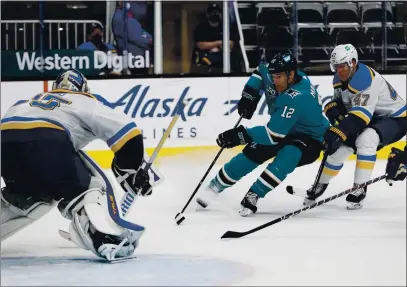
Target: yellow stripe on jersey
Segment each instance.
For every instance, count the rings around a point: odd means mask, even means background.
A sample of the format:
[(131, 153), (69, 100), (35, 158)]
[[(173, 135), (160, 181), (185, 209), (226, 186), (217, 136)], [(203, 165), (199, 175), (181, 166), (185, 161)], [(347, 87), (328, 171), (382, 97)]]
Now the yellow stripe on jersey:
[(349, 112), (349, 114), (353, 114), (357, 116), (363, 120), (367, 125), (368, 123), (369, 125), (370, 119), (366, 114), (359, 110), (353, 110)]
[(141, 135), (141, 130), (136, 128), (133, 129), (127, 133), (115, 143), (111, 146), (111, 150), (114, 152), (116, 152), (122, 148), (129, 140), (139, 135)]
[(57, 125), (47, 122), (39, 121), (37, 122), (10, 122), (2, 123), (1, 126), (1, 130), (27, 129), (42, 128), (51, 128), (65, 131), (64, 130), (63, 128)]
[(360, 92), (349, 85), (351, 84), (348, 84), (348, 89), (355, 94), (359, 93)]
[(93, 95), (89, 93), (83, 92), (79, 92), (73, 91), (62, 89), (56, 89), (48, 92), (46, 93), (61, 93), (74, 94), (78, 94), (87, 96), (96, 100), (98, 99)]
[(340, 86), (343, 84), (340, 82), (333, 84), (333, 88), (335, 88)]
[(375, 76), (373, 71), (370, 67), (366, 66), (368, 69), (370, 73), (371, 79), (372, 81)]

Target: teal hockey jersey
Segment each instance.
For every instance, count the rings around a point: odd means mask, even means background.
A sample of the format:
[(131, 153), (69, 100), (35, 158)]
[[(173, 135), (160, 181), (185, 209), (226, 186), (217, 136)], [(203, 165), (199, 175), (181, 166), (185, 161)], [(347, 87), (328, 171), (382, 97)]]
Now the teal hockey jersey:
[(278, 93), (275, 89), (271, 75), (269, 74), (267, 64), (260, 64), (251, 76), (246, 84), (258, 92), (253, 96), (260, 97), (263, 90), (269, 110), (270, 119), (266, 126), (257, 126), (246, 130), (255, 143), (266, 145), (272, 145), (276, 144), (286, 136), (307, 135), (316, 140), (322, 142), (324, 134), (329, 127), (329, 122), (324, 116), (318, 98), (318, 94), (308, 77), (301, 71), (297, 72), (298, 76), (296, 81), (292, 84), (283, 93)]

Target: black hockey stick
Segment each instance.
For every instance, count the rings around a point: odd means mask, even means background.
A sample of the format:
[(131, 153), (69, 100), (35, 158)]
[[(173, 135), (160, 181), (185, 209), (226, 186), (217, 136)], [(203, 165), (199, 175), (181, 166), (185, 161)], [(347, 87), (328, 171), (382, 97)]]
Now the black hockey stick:
[[(202, 178), (198, 184), (194, 191), (185, 205), (181, 211), (181, 212), (176, 215), (175, 218), (177, 225), (180, 225), (185, 219), (185, 215), (184, 217), (183, 213), (186, 209), (197, 192), (209, 173), (212, 168), (223, 151), (224, 149), (224, 147), (222, 147), (217, 154)], [(235, 128), (238, 126), (243, 118), (243, 116), (242, 114), (237, 122), (234, 127)]]
[(366, 182), (361, 184), (356, 185), (353, 187), (340, 193), (324, 199), (307, 206), (299, 210), (292, 212), (281, 217), (264, 224), (255, 228), (244, 232), (228, 231), (222, 235), (221, 239), (230, 238), (239, 238), (250, 234), (258, 231), (282, 221), (290, 218), (310, 209), (312, 209), (318, 206), (350, 193), (360, 188), (362, 188), (386, 178), (386, 175), (382, 175)]
[[(321, 162), (316, 178), (312, 187), (312, 189), (311, 193), (315, 193), (316, 188), (322, 174), (323, 169), (325, 165), (328, 155), (325, 148), (324, 153), (324, 155)], [(289, 185), (286, 188), (286, 190), (289, 194), (296, 195), (294, 191), (294, 190), (293, 186)]]

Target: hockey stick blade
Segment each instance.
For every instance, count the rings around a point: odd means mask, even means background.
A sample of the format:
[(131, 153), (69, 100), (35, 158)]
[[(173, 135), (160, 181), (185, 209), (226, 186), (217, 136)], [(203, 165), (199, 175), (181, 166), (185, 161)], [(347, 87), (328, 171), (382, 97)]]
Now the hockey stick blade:
[(228, 232), (226, 232), (222, 235), (221, 239), (235, 238), (239, 238), (245, 236), (246, 234), (246, 232), (226, 231)]
[(289, 194), (305, 198), (307, 198), (307, 191), (303, 189), (296, 188), (292, 186), (287, 186), (286, 189), (287, 193), (289, 193)]

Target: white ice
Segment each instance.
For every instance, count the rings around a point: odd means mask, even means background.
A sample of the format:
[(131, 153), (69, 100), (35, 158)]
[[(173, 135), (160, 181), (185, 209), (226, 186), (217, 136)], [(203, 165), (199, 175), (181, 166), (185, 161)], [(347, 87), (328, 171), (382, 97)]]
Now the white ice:
[[(160, 170), (166, 177), (166, 181), (155, 189), (151, 197), (138, 199), (128, 217), (147, 228), (136, 251), (137, 259), (121, 263), (106, 264), (89, 252), (81, 249), (59, 237), (57, 230), (67, 228), (68, 222), (54, 210), (32, 225), (2, 243), (1, 278), (2, 285), (224, 285), (380, 285), (406, 285), (406, 182), (397, 183), (391, 188), (383, 180), (369, 187), (363, 209), (352, 211), (346, 210), (344, 197), (340, 198), (243, 238), (227, 240), (220, 240), (221, 235), (227, 230), (244, 231), (296, 210), (302, 208), (302, 198), (290, 195), (285, 190), (286, 184), (307, 188), (313, 183), (320, 162), (297, 169), (283, 184), (259, 201), (258, 212), (252, 218), (242, 218), (238, 216), (239, 203), (252, 183), (263, 170), (258, 169), (222, 195), (220, 199), (221, 205), (216, 205), (208, 210), (195, 212), (195, 199), (185, 214), (187, 218), (180, 227), (175, 224), (174, 218), (184, 205), (209, 165), (210, 157), (198, 162), (180, 157), (171, 157), (160, 161)], [(338, 193), (352, 186), (355, 162), (347, 162), (339, 175), (334, 179), (324, 197)], [(384, 174), (385, 162), (377, 161), (373, 176)], [(217, 172), (221, 165), (213, 168), (208, 180)]]

